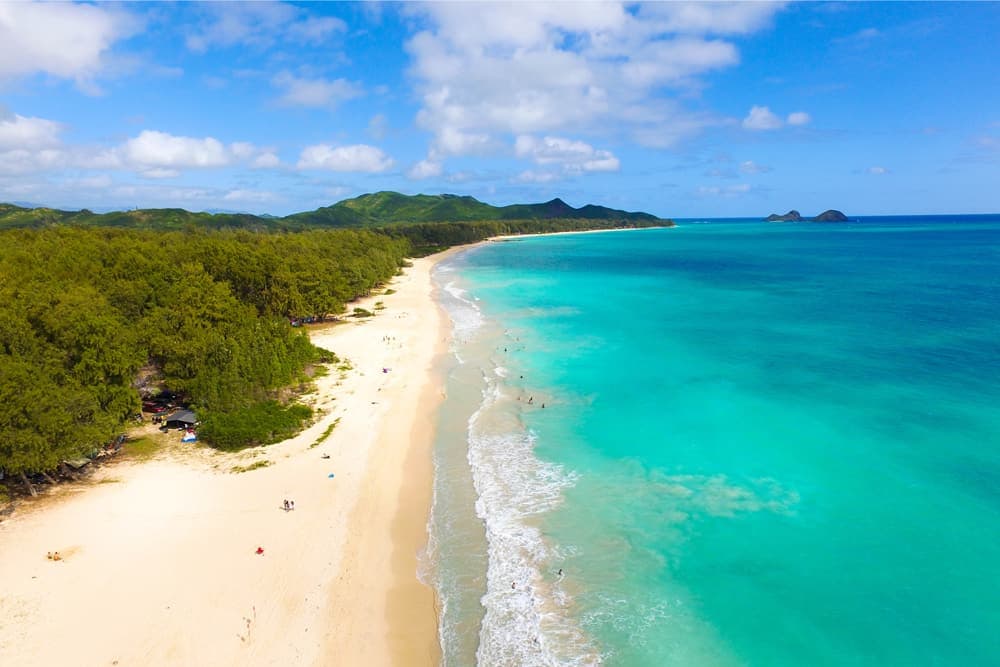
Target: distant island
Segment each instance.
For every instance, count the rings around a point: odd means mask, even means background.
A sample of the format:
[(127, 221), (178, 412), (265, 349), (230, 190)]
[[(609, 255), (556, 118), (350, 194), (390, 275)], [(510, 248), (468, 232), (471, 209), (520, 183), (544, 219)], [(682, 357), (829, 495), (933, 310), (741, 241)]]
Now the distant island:
[(845, 222), (849, 219), (840, 211), (832, 209), (828, 210), (813, 218), (803, 218), (799, 212), (794, 209), (783, 215), (773, 214), (764, 219), (769, 222), (799, 222), (803, 221), (824, 222)]

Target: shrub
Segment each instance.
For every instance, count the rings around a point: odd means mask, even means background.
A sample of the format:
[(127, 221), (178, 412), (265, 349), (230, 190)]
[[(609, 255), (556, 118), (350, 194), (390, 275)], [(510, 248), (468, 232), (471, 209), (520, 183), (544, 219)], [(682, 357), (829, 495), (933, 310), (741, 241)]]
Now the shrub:
[(372, 317), (373, 313), (363, 308), (355, 307), (352, 316), (355, 317)]
[(227, 413), (210, 413), (205, 416), (203, 423), (199, 428), (199, 436), (209, 445), (222, 450), (232, 451), (251, 446), (269, 444), (283, 440), (297, 433), (312, 415), (312, 408), (301, 404), (292, 404), (286, 407), (273, 400), (259, 403)]

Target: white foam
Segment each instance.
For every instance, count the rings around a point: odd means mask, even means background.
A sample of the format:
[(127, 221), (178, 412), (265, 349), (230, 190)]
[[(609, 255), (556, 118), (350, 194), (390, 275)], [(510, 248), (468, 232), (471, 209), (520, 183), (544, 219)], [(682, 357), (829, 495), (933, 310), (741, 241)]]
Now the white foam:
[(483, 404), (469, 419), (469, 442), (468, 457), (477, 494), (476, 513), (484, 523), (488, 547), (487, 591), (480, 601), (485, 609), (476, 661), (481, 665), (508, 665), (531, 666), (600, 664), (602, 658), (567, 611), (572, 599), (560, 588), (549, 584), (541, 573), (551, 569), (557, 555), (544, 539), (533, 519), (555, 508), (562, 502), (564, 490), (574, 483), (575, 477), (560, 466), (539, 460), (534, 454), (536, 436), (521, 427), (511, 430), (510, 401), (499, 382), (487, 377)]
[(471, 334), (482, 326), (484, 321), (482, 314), (478, 306), (466, 296), (467, 292), (451, 281), (442, 286), (443, 291), (450, 297), (441, 300), (453, 324), (456, 339), (467, 339)]

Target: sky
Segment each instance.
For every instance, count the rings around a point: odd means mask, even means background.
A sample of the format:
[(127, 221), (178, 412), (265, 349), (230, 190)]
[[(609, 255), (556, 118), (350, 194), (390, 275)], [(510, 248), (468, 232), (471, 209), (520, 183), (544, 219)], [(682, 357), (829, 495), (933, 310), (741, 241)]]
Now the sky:
[(809, 216), (833, 207), (849, 214), (1000, 213), (1000, 2), (623, 3), (128, 3), (4, 3), (0, 3), (0, 201), (96, 210), (159, 207), (289, 214), (378, 190), (471, 195), (490, 204), (533, 203), (560, 197), (576, 207), (591, 203), (679, 218), (765, 215), (794, 208)]

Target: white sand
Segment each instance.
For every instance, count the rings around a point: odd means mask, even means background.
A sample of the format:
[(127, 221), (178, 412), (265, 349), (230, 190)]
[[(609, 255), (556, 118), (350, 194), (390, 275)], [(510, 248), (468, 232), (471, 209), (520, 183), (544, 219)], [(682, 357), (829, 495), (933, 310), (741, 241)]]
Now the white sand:
[[(352, 322), (313, 334), (315, 342), (350, 360), (354, 366), (342, 381), (337, 371), (318, 381), (317, 404), (328, 412), (314, 425), (290, 441), (232, 456), (199, 449), (190, 455), (105, 467), (98, 473), (110, 482), (60, 489), (54, 499), (22, 504), (17, 514), (0, 524), (0, 662), (5, 665), (358, 665), (436, 664), (438, 656), (433, 593), (416, 579), (417, 554), (424, 544), (432, 481), (431, 450), (435, 410), (442, 397), (442, 385), (434, 366), (450, 330), (432, 296), (430, 269), (439, 256), (419, 260), (391, 285), (398, 293), (367, 301), (383, 300), (387, 308), (372, 319)], [(269, 467), (234, 475), (229, 469), (261, 459), (272, 461)], [(340, 422), (323, 445), (309, 448), (338, 417)], [(284, 498), (295, 500), (296, 510), (287, 513), (280, 508)], [(46, 552), (59, 550), (65, 560), (47, 561)]]

